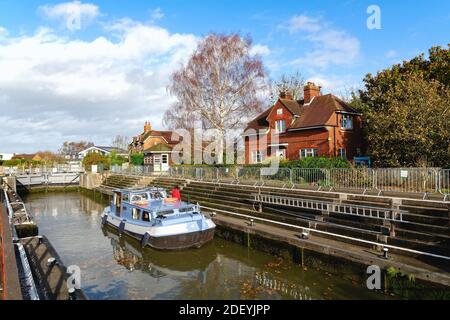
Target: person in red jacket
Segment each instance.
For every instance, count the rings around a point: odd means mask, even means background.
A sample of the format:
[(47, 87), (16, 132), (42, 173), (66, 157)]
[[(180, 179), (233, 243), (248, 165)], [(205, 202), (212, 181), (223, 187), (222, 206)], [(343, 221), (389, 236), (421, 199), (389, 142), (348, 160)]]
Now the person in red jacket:
[(175, 198), (179, 200), (180, 201), (181, 201), (181, 197), (180, 188), (177, 186), (176, 186), (172, 189), (171, 194), (172, 198)]

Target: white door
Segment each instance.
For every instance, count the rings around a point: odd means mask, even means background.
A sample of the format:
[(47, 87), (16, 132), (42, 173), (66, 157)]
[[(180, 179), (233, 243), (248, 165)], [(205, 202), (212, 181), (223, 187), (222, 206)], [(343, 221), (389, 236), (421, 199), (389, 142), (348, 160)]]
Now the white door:
[(167, 154), (162, 154), (161, 165), (161, 171), (165, 172), (169, 170), (169, 155)]
[(160, 172), (161, 170), (161, 155), (157, 154), (159, 155), (154, 155), (153, 161), (154, 171), (156, 172)]

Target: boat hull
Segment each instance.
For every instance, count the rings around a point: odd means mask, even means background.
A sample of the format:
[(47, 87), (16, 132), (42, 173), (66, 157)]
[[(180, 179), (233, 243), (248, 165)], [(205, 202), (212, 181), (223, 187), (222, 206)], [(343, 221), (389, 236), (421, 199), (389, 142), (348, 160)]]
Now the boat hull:
[(108, 216), (103, 223), (115, 229), (119, 230), (119, 234), (126, 234), (140, 241), (142, 246), (149, 246), (155, 249), (162, 250), (179, 250), (191, 248), (199, 248), (214, 239), (215, 226), (209, 229), (186, 233), (164, 236), (151, 236), (151, 232), (145, 231), (144, 230), (137, 232), (133, 225), (126, 223), (121, 231), (120, 225), (120, 221), (107, 214)]

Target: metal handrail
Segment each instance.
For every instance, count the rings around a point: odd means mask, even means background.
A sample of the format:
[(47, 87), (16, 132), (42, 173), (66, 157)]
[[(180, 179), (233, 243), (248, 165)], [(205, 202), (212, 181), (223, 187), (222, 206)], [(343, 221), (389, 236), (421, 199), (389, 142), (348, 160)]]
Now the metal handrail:
[(317, 200), (297, 198), (278, 196), (267, 194), (253, 194), (255, 202), (269, 204), (320, 211), (336, 212), (336, 213), (359, 216), (370, 218), (392, 221), (403, 222), (408, 222), (403, 220), (403, 214), (409, 213), (408, 211), (390, 208), (375, 207), (349, 204)]

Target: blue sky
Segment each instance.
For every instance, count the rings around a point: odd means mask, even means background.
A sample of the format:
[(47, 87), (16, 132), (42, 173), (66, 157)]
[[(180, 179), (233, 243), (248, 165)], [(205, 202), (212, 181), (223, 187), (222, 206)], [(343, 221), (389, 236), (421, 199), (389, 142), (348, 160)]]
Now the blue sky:
[[(139, 133), (143, 122), (148, 119), (157, 127), (162, 127), (161, 116), (174, 100), (165, 90), (171, 72), (183, 63), (201, 38), (210, 32), (238, 32), (252, 35), (254, 42), (254, 52), (261, 55), (270, 76), (275, 79), (284, 73), (301, 72), (306, 79), (320, 83), (326, 92), (344, 94), (347, 89), (361, 86), (363, 77), (427, 50), (436, 45), (446, 46), (450, 41), (450, 1), (355, 1), (212, 1), (200, 0), (132, 1), (128, 0), (67, 2), (61, 1), (0, 1), (0, 119), (12, 134), (23, 127), (23, 120), (30, 125), (18, 135), (0, 137), (0, 152), (32, 152), (41, 149), (57, 150), (64, 140), (88, 139), (98, 144), (109, 144), (115, 134), (131, 136)], [(379, 6), (381, 13), (381, 30), (369, 30), (366, 25), (368, 7), (373, 4)], [(74, 6), (80, 9), (81, 24), (73, 29), (66, 23), (70, 18), (67, 10)]]

